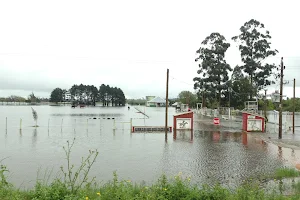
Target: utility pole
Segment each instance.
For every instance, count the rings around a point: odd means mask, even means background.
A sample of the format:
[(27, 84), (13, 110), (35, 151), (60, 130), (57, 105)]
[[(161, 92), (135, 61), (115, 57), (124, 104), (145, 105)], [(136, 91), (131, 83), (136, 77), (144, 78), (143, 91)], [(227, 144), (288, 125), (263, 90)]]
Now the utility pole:
[(168, 91), (169, 75), (169, 69), (167, 69), (167, 73), (166, 88), (166, 103), (165, 118), (165, 141), (167, 142), (168, 126)]
[(281, 59), (280, 74), (280, 96), (279, 111), (279, 132), (278, 139), (282, 139), (282, 105), (283, 89), (283, 67), (284, 69), (283, 62), (283, 56)]
[(266, 106), (267, 102), (267, 89), (265, 89), (264, 105), (264, 110), (265, 124), (265, 129), (266, 131), (267, 117), (267, 104)]
[(292, 129), (293, 135), (295, 131), (295, 84), (296, 86), (295, 82), (295, 78), (294, 77), (293, 88), (293, 110), (292, 123), (292, 127), (293, 125)]

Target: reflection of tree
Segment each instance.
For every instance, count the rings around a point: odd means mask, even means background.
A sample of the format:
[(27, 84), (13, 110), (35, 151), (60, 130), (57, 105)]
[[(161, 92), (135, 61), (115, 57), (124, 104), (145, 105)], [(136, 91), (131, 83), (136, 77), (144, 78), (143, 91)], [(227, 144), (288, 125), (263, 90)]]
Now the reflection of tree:
[(35, 129), (37, 128), (33, 129), (32, 142), (32, 146), (35, 147), (36, 146), (37, 138), (37, 129)]

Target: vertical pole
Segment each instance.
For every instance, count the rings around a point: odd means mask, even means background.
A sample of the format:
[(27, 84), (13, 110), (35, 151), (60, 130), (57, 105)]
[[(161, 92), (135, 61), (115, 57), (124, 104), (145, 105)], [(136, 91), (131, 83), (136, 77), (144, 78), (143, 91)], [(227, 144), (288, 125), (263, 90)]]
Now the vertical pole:
[(63, 123), (63, 119), (62, 117), (61, 126), (61, 130), (62, 128)]
[(281, 59), (281, 64), (280, 79), (280, 97), (279, 112), (279, 132), (278, 139), (282, 139), (282, 103), (283, 87), (283, 56)]
[(50, 119), (48, 119), (48, 132), (49, 130), (49, 125)]
[(113, 128), (115, 131), (116, 127), (115, 125), (116, 123), (114, 118), (113, 124)]
[(264, 106), (264, 114), (265, 122), (264, 120), (265, 126), (265, 133), (266, 131), (267, 117), (267, 111), (266, 113), (267, 109), (267, 104), (266, 106), (267, 102), (267, 89), (265, 89), (265, 93)]
[(169, 69), (167, 69), (167, 73), (166, 88), (166, 109), (165, 113), (166, 111), (165, 116), (165, 140), (167, 141), (168, 125), (168, 90), (169, 74)]
[(294, 78), (293, 89), (293, 108), (292, 123), (292, 127), (293, 125), (292, 129), (293, 135), (295, 131), (295, 80)]
[(231, 89), (229, 86), (229, 117), (228, 115), (229, 118), (227, 119), (231, 120)]
[(6, 134), (7, 132), (7, 116), (6, 118)]
[(130, 118), (130, 132), (132, 132), (132, 118)]
[(22, 130), (22, 119), (20, 119), (20, 130)]

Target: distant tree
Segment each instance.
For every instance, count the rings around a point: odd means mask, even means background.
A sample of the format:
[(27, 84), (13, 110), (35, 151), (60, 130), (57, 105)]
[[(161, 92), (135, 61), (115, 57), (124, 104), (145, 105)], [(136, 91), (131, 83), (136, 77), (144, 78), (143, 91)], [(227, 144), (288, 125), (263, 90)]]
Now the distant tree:
[(28, 97), (27, 103), (28, 102), (33, 104), (38, 103), (41, 101), (34, 95), (33, 91)]
[(55, 88), (51, 93), (50, 98), (50, 102), (56, 102), (54, 103), (62, 102), (64, 98), (63, 91), (61, 88)]
[(184, 104), (188, 104), (191, 107), (195, 107), (197, 102), (197, 96), (191, 92), (189, 91), (181, 91), (178, 96), (178, 100), (182, 103)]
[(271, 37), (268, 30), (266, 30), (263, 24), (256, 20), (252, 19), (246, 23), (240, 28), (241, 34), (232, 38), (235, 41), (239, 43), (239, 49), (241, 53), (241, 58), (244, 65), (240, 68), (250, 77), (250, 84), (253, 88), (250, 93), (250, 99), (266, 86), (271, 84), (273, 82), (268, 79), (271, 75), (273, 71), (271, 70), (275, 68), (275, 64), (262, 64), (265, 59), (271, 56), (275, 56), (278, 52), (276, 49), (272, 50), (270, 45), (271, 43), (270, 41)]
[(102, 84), (99, 89), (99, 98), (102, 103), (102, 106), (105, 106), (106, 104), (106, 86), (103, 84)]
[(200, 76), (193, 79), (195, 81), (194, 88), (199, 90), (200, 93), (204, 94), (210, 98), (210, 101), (215, 101), (219, 105), (221, 101), (222, 91), (227, 88), (226, 83), (229, 79), (228, 72), (232, 70), (229, 64), (226, 63), (225, 57), (225, 53), (230, 46), (226, 41), (225, 37), (219, 33), (212, 33), (210, 36), (206, 37), (204, 41), (201, 44), (201, 46), (196, 52), (198, 55), (195, 60), (196, 62), (200, 61), (199, 68), (197, 72)]
[(62, 101), (65, 102), (66, 100), (66, 95), (67, 91), (68, 90), (64, 89), (62, 91)]

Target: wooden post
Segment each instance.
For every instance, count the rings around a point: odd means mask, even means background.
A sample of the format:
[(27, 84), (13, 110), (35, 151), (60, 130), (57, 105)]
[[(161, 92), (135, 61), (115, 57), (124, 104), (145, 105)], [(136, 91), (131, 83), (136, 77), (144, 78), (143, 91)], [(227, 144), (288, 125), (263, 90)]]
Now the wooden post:
[(281, 59), (281, 64), (280, 79), (280, 96), (279, 111), (279, 130), (278, 139), (282, 139), (282, 103), (283, 87), (283, 56)]
[(6, 118), (6, 134), (7, 132), (7, 116)]
[(132, 118), (130, 118), (130, 131), (132, 134)]
[(267, 104), (266, 106), (267, 102), (267, 89), (265, 89), (265, 93), (264, 106), (264, 110), (265, 124), (265, 132), (266, 132), (267, 118)]
[(20, 119), (20, 130), (22, 130), (22, 119)]
[(62, 128), (63, 123), (63, 119), (62, 117), (61, 126), (61, 130)]
[(292, 124), (292, 131), (294, 135), (295, 129), (295, 80), (294, 78), (293, 89), (293, 109)]
[(167, 69), (167, 73), (166, 88), (166, 103), (165, 107), (166, 105), (165, 118), (165, 141), (167, 141), (168, 125), (168, 90), (169, 74), (169, 69)]
[(50, 119), (48, 119), (48, 132), (49, 130), (49, 125)]

